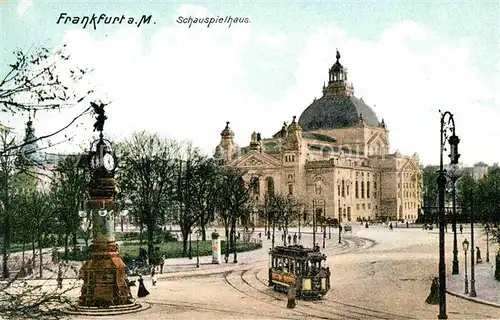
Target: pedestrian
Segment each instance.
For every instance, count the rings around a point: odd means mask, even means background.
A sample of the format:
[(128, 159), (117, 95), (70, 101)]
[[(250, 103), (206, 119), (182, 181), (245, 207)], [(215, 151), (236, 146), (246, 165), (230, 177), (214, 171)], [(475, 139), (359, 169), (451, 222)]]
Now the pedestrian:
[(430, 293), (426, 299), (425, 302), (429, 304), (439, 304), (439, 282), (437, 277), (434, 277), (431, 286)]
[(163, 272), (163, 269), (166, 258), (167, 260), (167, 255), (165, 254), (161, 257), (160, 262), (160, 274), (164, 273)]
[(137, 296), (140, 297), (144, 297), (148, 295), (149, 295), (149, 291), (147, 291), (146, 287), (145, 287), (143, 278), (139, 274), (139, 280), (138, 278), (139, 283), (138, 292)]
[(463, 227), (464, 226), (460, 225), (460, 232), (462, 235), (463, 231)]
[(261, 233), (260, 231), (258, 235), (259, 239), (261, 239)]
[(288, 244), (290, 244), (292, 239), (292, 237), (289, 233), (288, 238)]
[(156, 286), (157, 279), (156, 277), (155, 268), (153, 268), (152, 271), (151, 275), (152, 285), (155, 286)]
[(293, 237), (293, 240), (294, 244), (297, 244), (297, 234), (295, 233)]
[(389, 227), (389, 231), (390, 229), (392, 232), (393, 228), (392, 223), (390, 223)]
[(407, 220), (406, 225), (406, 227), (409, 228), (409, 224)]
[(62, 289), (63, 277), (62, 266), (60, 263), (58, 272), (57, 277), (57, 283), (58, 289)]

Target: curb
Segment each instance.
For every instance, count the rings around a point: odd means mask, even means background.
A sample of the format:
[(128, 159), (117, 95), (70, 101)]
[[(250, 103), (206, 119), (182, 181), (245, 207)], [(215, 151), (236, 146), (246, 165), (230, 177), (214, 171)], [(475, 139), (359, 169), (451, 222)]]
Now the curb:
[(477, 303), (493, 307), (498, 308), (500, 309), (500, 304), (495, 303), (480, 299), (467, 296), (449, 291), (450, 290), (446, 290), (447, 293), (453, 296), (466, 300)]

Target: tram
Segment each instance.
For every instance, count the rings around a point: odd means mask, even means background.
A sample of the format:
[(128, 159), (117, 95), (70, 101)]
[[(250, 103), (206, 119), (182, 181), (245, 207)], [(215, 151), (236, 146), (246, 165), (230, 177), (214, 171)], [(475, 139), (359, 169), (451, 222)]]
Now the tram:
[(327, 293), (330, 288), (330, 272), (329, 267), (325, 267), (327, 256), (321, 253), (317, 245), (314, 249), (306, 248), (300, 245), (292, 245), (288, 246), (278, 246), (270, 251), (269, 286), (273, 286), (275, 291), (284, 292), (288, 292), (289, 286), (295, 286), (297, 297), (303, 299), (319, 299)]

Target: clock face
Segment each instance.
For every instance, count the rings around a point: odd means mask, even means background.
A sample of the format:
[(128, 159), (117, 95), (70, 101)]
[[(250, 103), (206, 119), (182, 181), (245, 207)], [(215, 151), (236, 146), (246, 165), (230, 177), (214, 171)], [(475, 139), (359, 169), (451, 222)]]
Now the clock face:
[(116, 168), (116, 164), (115, 157), (111, 154), (108, 153), (103, 156), (103, 162), (104, 168), (108, 171), (112, 171)]
[(98, 154), (93, 154), (91, 157), (90, 161), (90, 165), (92, 169), (99, 169), (97, 168), (101, 167), (101, 160)]

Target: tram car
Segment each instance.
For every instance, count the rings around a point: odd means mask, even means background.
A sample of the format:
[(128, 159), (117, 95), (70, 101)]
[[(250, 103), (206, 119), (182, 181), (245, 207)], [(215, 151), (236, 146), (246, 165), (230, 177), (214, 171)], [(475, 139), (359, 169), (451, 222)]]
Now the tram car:
[(289, 246), (278, 246), (270, 251), (269, 286), (273, 287), (275, 291), (284, 292), (288, 292), (289, 286), (295, 286), (297, 299), (320, 299), (330, 290), (330, 272), (329, 267), (325, 267), (326, 263), (326, 255), (322, 254), (317, 245), (314, 249), (306, 248), (300, 245), (291, 245)]

